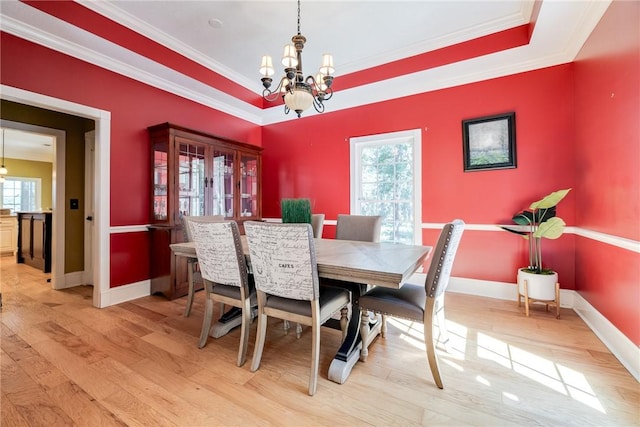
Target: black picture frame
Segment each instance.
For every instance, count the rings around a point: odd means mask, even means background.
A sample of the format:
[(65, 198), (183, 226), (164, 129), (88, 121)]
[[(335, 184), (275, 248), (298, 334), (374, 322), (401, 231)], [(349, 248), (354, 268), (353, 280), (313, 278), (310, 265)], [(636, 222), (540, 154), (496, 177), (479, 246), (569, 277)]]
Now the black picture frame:
[(464, 171), (472, 171), (517, 168), (516, 153), (515, 112), (464, 120), (462, 121), (463, 143)]

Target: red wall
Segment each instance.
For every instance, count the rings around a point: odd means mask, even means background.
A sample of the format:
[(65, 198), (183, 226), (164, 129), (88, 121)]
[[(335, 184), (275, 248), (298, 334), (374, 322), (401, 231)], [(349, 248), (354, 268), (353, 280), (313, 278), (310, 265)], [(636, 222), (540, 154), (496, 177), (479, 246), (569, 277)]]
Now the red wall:
[[(146, 127), (164, 122), (170, 122), (232, 139), (260, 145), (261, 132), (258, 126), (106, 70), (2, 32), (0, 36), (2, 72), (0, 78), (3, 84), (93, 107), (111, 112), (111, 226), (137, 225), (148, 224), (150, 220), (150, 146)], [(111, 287), (149, 279), (148, 238), (140, 238), (146, 233), (125, 233), (111, 235)]]
[[(574, 64), (575, 105), (576, 165), (576, 179), (581, 189), (576, 194), (576, 220), (579, 227), (637, 241), (640, 239), (640, 33), (637, 26), (640, 21), (640, 2), (614, 1), (581, 50)], [(640, 345), (640, 253), (583, 238), (577, 238), (576, 243), (576, 290), (592, 305), (637, 345)]]
[[(328, 219), (335, 219), (338, 213), (349, 213), (349, 138), (358, 136), (418, 128), (422, 130), (422, 223), (441, 223), (458, 217), (470, 224), (511, 224), (510, 216), (552, 191), (574, 186), (573, 92), (571, 66), (565, 65), (360, 107), (263, 127), (264, 165), (264, 217), (280, 217), (279, 200), (285, 197), (307, 197), (311, 199), (313, 212), (324, 212)], [(504, 170), (463, 172), (462, 135), (462, 120), (515, 110), (518, 168)], [(515, 271), (527, 262), (526, 242), (520, 237), (501, 231), (467, 231), (454, 267), (454, 275), (480, 279), (515, 283)], [(566, 234), (557, 241), (544, 241), (545, 264), (558, 270), (563, 288), (574, 289), (574, 235)], [(573, 226), (575, 197), (572, 191), (559, 207), (558, 214)], [(423, 241), (427, 244), (435, 242), (437, 230), (424, 230)], [(334, 229), (325, 227), (325, 236), (332, 237)], [(349, 96), (339, 92), (334, 96)]]

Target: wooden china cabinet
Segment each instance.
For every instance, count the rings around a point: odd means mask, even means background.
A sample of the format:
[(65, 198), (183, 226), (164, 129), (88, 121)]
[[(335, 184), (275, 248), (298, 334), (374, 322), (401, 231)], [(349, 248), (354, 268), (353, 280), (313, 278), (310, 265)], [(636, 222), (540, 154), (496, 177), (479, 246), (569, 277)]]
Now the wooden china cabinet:
[[(150, 248), (151, 294), (161, 293), (171, 300), (188, 294), (186, 258), (173, 256), (169, 244), (184, 241), (182, 226), (182, 216), (224, 215), (226, 219), (237, 221), (241, 231), (244, 220), (261, 220), (261, 147), (233, 141), (168, 123), (148, 127), (151, 141), (152, 170)], [(195, 284), (201, 288), (202, 284)]]

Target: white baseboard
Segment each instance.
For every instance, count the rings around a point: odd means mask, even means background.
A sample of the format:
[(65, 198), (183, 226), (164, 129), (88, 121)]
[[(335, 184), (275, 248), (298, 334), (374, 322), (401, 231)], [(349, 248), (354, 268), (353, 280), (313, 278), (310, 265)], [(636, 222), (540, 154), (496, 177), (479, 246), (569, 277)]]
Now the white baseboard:
[(102, 293), (100, 301), (101, 303), (101, 308), (125, 302), (150, 295), (150, 280), (146, 280), (135, 283), (111, 288), (107, 291)]
[(82, 271), (77, 272), (67, 273), (60, 276), (56, 276), (54, 280), (54, 289), (58, 290), (70, 288), (76, 286), (82, 285), (86, 283), (83, 279), (84, 279), (84, 275)]
[(596, 335), (632, 375), (640, 383), (640, 347), (637, 346), (621, 332), (605, 317), (600, 313), (587, 301), (579, 294), (575, 292), (575, 303), (574, 310), (584, 321)]
[[(640, 349), (578, 293), (572, 290), (561, 289), (561, 307), (570, 308), (574, 310), (636, 380), (640, 382)], [(517, 301), (517, 287), (516, 283), (497, 282), (455, 277), (451, 277), (447, 292), (459, 293), (499, 299)]]

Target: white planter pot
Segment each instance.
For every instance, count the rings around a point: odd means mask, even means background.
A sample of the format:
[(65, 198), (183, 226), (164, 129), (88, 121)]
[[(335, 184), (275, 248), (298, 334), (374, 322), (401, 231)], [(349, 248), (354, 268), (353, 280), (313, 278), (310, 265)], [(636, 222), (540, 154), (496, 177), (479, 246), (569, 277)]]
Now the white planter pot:
[[(557, 272), (550, 274), (535, 274), (523, 271), (523, 269), (518, 269), (517, 279), (519, 294), (523, 296), (528, 296), (528, 298), (533, 299), (547, 301), (555, 301), (556, 297), (556, 283), (558, 283), (558, 277)], [(527, 291), (525, 294), (525, 279), (527, 282)]]

